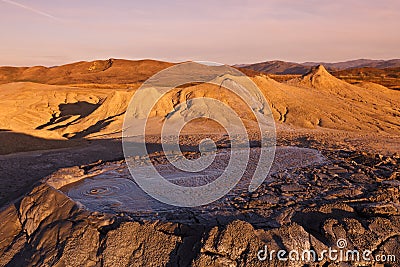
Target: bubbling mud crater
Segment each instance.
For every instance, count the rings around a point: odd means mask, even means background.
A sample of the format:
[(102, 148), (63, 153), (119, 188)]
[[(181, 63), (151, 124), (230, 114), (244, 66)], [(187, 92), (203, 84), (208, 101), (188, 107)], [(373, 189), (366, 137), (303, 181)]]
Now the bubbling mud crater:
[[(247, 216), (235, 208), (231, 200), (243, 194), (248, 194), (248, 185), (255, 167), (250, 164), (240, 182), (224, 197), (210, 204), (193, 208), (185, 208), (168, 205), (153, 198), (143, 191), (134, 181), (126, 165), (120, 162), (101, 164), (90, 169), (85, 177), (79, 181), (65, 185), (60, 189), (73, 200), (82, 204), (89, 210), (117, 214), (123, 214), (138, 219), (155, 219), (193, 223), (210, 223), (214, 218), (224, 216), (225, 218)], [(170, 164), (160, 164), (155, 166), (159, 173), (170, 182), (186, 186), (198, 186), (212, 181), (220, 176), (229, 161), (229, 153), (223, 150), (216, 154), (216, 159), (210, 167), (198, 173), (191, 173), (178, 170)], [(271, 178), (271, 174), (297, 168), (323, 164), (327, 161), (318, 150), (295, 147), (277, 147), (274, 162), (266, 182)], [(252, 152), (256, 152), (257, 148), (252, 148)], [(250, 154), (250, 163), (252, 158), (252, 154)]]

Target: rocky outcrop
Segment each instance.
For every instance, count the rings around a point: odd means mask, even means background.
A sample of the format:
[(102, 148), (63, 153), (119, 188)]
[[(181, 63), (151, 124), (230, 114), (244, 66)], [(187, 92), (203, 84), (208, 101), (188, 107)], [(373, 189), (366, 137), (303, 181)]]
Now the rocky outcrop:
[(87, 211), (59, 191), (44, 183), (32, 191), (17, 204), (10, 206), (1, 212), (0, 217), (6, 219), (0, 227), (1, 242), (0, 247), (0, 266), (151, 266), (159, 266), (166, 265), (170, 260), (175, 248), (181, 243), (183, 238), (177, 234), (179, 226), (166, 224), (158, 225), (158, 222), (152, 222), (142, 223), (124, 220), (110, 215)]

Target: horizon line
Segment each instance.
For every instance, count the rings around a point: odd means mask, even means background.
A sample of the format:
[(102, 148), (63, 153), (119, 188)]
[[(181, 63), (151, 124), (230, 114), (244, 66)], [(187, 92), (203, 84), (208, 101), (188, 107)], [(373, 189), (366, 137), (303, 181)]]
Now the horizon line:
[[(104, 61), (112, 59), (113, 60), (141, 61), (155, 61), (169, 63), (177, 64), (185, 62), (191, 61), (195, 62), (200, 60), (189, 59), (184, 61), (169, 61), (164, 59), (150, 58), (120, 58), (108, 57), (110, 58), (96, 59), (91, 59), (72, 61), (67, 62), (55, 65), (34, 65), (36, 64), (30, 65), (0, 65), (0, 67), (10, 67), (21, 68), (42, 67), (49, 68), (63, 66), (76, 63), (83, 62), (87, 62)], [(296, 61), (287, 60), (279, 59), (273, 59), (253, 62), (251, 63), (242, 63), (228, 64), (220, 63), (222, 64), (230, 66), (250, 65), (268, 62), (278, 61), (288, 63), (303, 64), (307, 63), (324, 64), (331, 64), (348, 62), (360, 60), (385, 61), (400, 60), (400, 58), (385, 58), (387, 59), (379, 58), (367, 58), (354, 58), (346, 60), (332, 61), (309, 60), (300, 62)]]

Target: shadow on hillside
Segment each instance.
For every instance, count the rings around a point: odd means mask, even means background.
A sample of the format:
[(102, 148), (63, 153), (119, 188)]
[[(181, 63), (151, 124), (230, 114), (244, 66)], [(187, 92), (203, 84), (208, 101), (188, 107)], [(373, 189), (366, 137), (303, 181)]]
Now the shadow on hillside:
[[(75, 103), (60, 104), (59, 107), (60, 114), (58, 115), (53, 114), (53, 116), (50, 121), (37, 127), (36, 129), (43, 129), (49, 127), (48, 131), (49, 130), (54, 130), (66, 127), (72, 124), (80, 119), (84, 118), (89, 115), (99, 107), (101, 103), (94, 104), (84, 101), (79, 101)], [(65, 124), (61, 125), (55, 125), (67, 120), (74, 116), (80, 116), (75, 119)]]
[(65, 134), (62, 136), (71, 139), (80, 139), (85, 137), (91, 134), (101, 132), (101, 130), (108, 126), (114, 119), (115, 118), (124, 114), (126, 112), (123, 112), (112, 116), (110, 116), (104, 119), (100, 120), (93, 125), (84, 130), (81, 131), (73, 134)]
[[(39, 130), (44, 129), (52, 131), (59, 129), (65, 128), (73, 124), (79, 120), (86, 117), (95, 111), (101, 104), (101, 102), (94, 104), (84, 101), (80, 101), (75, 103), (61, 104), (59, 106), (60, 115), (53, 114), (53, 116), (50, 121), (35, 128)], [(69, 139), (81, 139), (91, 134), (99, 132), (110, 124), (115, 118), (124, 114), (124, 112), (117, 114), (98, 121), (94, 124), (83, 130), (75, 133), (67, 133), (62, 136)], [(74, 119), (66, 123), (62, 124), (61, 123), (66, 121), (74, 116), (79, 116)]]

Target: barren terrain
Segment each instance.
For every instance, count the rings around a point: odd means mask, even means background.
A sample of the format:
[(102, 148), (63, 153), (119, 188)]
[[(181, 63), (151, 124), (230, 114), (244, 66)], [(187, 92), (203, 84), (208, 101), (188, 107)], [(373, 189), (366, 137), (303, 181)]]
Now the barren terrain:
[[(392, 254), (400, 260), (400, 192), (399, 156), (400, 146), (400, 92), (372, 82), (348, 83), (331, 75), (323, 66), (315, 67), (302, 76), (294, 76), (277, 81), (264, 74), (251, 73), (251, 78), (267, 99), (276, 124), (277, 152), (272, 170), (260, 188), (251, 194), (241, 184), (225, 197), (210, 205), (193, 209), (160, 206), (141, 191), (129, 176), (121, 145), (121, 134), (125, 112), (130, 100), (142, 82), (160, 70), (173, 65), (165, 62), (149, 61), (106, 60), (90, 62), (81, 62), (58, 67), (0, 68), (0, 171), (0, 219), (0, 266), (276, 266), (284, 266), (283, 262), (257, 260), (257, 252), (267, 244), (270, 249), (315, 249), (318, 253), (329, 247), (335, 247), (338, 239), (346, 239), (348, 248), (373, 251), (373, 255)], [(252, 153), (257, 154), (257, 134), (253, 134), (253, 119), (241, 101), (221, 87), (204, 83), (194, 83), (176, 88), (159, 101), (152, 111), (149, 129), (156, 128), (171, 117), (176, 107), (188, 100), (203, 97), (215, 98), (229, 105), (245, 118), (245, 124), (252, 139)], [(191, 122), (182, 132), (181, 145), (188, 149), (183, 154), (188, 158), (197, 158), (199, 154), (198, 144), (205, 133), (212, 133), (222, 159), (229, 148), (229, 142), (219, 126), (204, 120)], [(179, 180), (179, 174), (170, 170), (158, 138), (151, 136), (148, 141), (151, 161), (172, 178)], [(310, 263), (294, 262), (290, 266), (397, 266), (399, 261), (386, 263), (345, 261), (341, 263), (324, 260)], [(196, 106), (188, 106), (179, 116), (196, 111)], [(250, 162), (246, 174), (255, 167)], [(136, 192), (135, 198), (130, 197), (129, 190)]]

